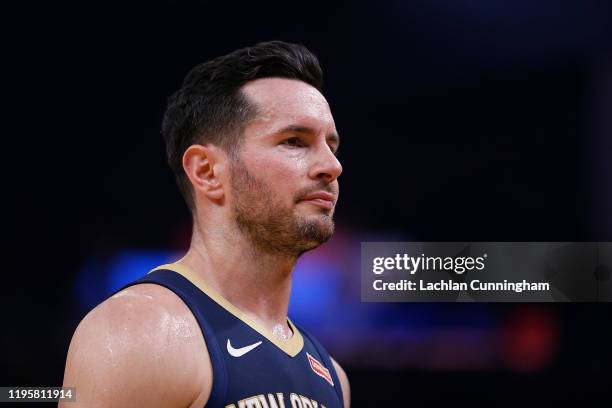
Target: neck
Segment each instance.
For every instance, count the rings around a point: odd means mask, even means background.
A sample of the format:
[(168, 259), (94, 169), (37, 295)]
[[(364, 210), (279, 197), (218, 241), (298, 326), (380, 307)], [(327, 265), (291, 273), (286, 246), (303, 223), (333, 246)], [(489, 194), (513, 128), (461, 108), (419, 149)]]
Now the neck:
[(298, 257), (264, 252), (248, 241), (236, 227), (218, 226), (204, 228), (195, 220), (191, 244), (187, 254), (178, 262), (185, 265), (203, 278), (206, 283), (249, 317), (271, 330), (276, 325), (280, 324), (287, 329), (287, 315), (291, 286), (291, 275)]

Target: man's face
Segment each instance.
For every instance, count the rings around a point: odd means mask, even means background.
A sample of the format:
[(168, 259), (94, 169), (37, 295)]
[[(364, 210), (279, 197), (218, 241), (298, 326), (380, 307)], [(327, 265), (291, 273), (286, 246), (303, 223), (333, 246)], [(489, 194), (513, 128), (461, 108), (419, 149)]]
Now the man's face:
[(335, 155), (339, 142), (332, 115), (325, 99), (315, 88), (301, 81), (281, 78), (262, 78), (248, 83), (241, 89), (258, 111), (257, 118), (246, 126), (238, 157), (232, 160), (231, 170), (231, 191), (228, 195), (234, 218), (241, 231), (259, 248), (267, 252), (297, 255), (318, 246), (329, 239), (334, 232), (333, 214), (339, 191), (337, 178), (343, 170)]

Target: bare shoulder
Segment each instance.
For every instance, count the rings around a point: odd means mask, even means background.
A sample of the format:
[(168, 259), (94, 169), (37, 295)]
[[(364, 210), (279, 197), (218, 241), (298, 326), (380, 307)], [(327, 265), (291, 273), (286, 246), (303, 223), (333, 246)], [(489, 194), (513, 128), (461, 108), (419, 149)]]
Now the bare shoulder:
[(71, 403), (70, 407), (124, 406), (179, 407), (203, 405), (209, 397), (212, 380), (212, 368), (202, 333), (191, 311), (176, 294), (161, 286), (153, 284), (140, 284), (125, 289), (105, 301), (90, 312), (81, 322), (74, 333), (67, 357), (64, 386), (75, 386), (77, 391), (77, 403)]
[(344, 407), (349, 408), (350, 406), (350, 386), (348, 378), (343, 368), (338, 364), (336, 360), (332, 358), (332, 362), (335, 370), (337, 374), (342, 388)]

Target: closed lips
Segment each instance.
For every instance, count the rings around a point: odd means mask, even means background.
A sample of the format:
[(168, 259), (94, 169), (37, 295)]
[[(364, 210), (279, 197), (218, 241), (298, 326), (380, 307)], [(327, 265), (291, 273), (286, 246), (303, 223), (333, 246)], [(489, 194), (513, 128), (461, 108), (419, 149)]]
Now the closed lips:
[(335, 198), (332, 194), (324, 192), (316, 192), (318, 193), (313, 193), (306, 196), (300, 201), (306, 201), (324, 208), (330, 209), (334, 207)]

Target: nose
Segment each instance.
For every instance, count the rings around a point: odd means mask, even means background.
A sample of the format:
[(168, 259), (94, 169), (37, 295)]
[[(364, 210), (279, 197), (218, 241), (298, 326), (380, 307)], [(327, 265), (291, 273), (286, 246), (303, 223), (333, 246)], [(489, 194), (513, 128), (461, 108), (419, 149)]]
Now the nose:
[(338, 178), (342, 172), (342, 166), (339, 161), (330, 148), (325, 142), (320, 148), (316, 150), (314, 162), (309, 171), (309, 177), (315, 180), (321, 180), (328, 183), (332, 182)]

